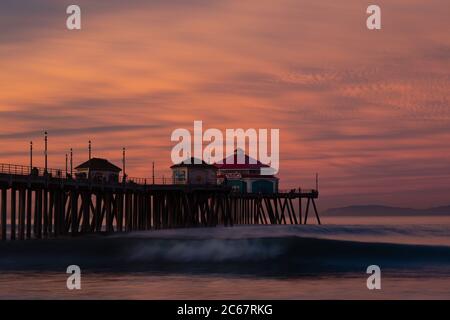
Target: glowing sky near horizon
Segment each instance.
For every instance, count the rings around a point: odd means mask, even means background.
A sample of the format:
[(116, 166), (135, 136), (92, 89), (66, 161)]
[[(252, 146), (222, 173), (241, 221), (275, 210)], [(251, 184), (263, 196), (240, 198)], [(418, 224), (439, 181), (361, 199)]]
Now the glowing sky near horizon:
[(280, 128), (280, 175), (282, 188), (313, 187), (315, 171), (320, 173), (321, 208), (354, 204), (380, 204), (423, 207), (450, 203), (450, 34), (450, 2), (441, 0), (422, 1), (414, 0), (376, 1), (382, 8), (382, 31), (368, 31), (365, 26), (367, 2), (357, 0), (339, 1), (265, 0), (235, 1), (185, 0), (75, 1), (82, 8), (82, 31), (67, 31), (65, 8), (73, 2), (56, 0), (3, 0), (0, 4), (0, 163), (28, 164), (28, 142), (34, 140), (36, 165), (42, 164), (42, 132), (48, 129), (50, 136), (50, 167), (62, 168), (69, 148), (74, 148), (76, 164), (87, 159), (87, 140), (93, 140), (94, 156), (105, 157), (120, 165), (122, 147), (127, 147), (129, 176), (151, 176), (151, 161), (156, 161), (157, 174), (169, 176), (171, 142), (170, 135), (175, 128), (192, 129), (194, 120), (202, 120), (205, 128)]

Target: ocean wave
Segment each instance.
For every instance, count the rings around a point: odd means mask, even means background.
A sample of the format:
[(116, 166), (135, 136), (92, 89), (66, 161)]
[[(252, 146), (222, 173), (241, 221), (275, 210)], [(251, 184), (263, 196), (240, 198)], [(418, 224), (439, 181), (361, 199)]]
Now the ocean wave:
[(112, 236), (121, 238), (126, 237), (153, 239), (227, 239), (279, 238), (289, 237), (318, 238), (370, 242), (378, 242), (412, 244), (429, 244), (450, 245), (450, 224), (422, 224), (418, 225), (307, 225), (270, 225), (248, 226), (238, 226), (231, 228), (224, 227), (210, 228), (196, 228), (159, 230), (155, 232), (144, 231), (127, 234), (117, 234)]
[(68, 265), (77, 264), (84, 270), (97, 270), (117, 272), (198, 273), (222, 273), (277, 276), (287, 276), (324, 273), (363, 271), (369, 265), (375, 264), (390, 270), (435, 270), (446, 273), (450, 273), (450, 246), (413, 245), (326, 239), (294, 236), (246, 237), (233, 238), (211, 237), (178, 238), (170, 237), (166, 234), (159, 238), (145, 237), (141, 234), (129, 234), (122, 236), (92, 236), (76, 238), (29, 241), (6, 242), (0, 244), (0, 270), (64, 270)]

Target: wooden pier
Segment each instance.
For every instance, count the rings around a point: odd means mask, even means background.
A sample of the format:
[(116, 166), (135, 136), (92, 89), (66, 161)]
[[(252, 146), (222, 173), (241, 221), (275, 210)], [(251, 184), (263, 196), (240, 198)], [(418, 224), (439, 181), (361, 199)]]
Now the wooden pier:
[(201, 186), (154, 184), (147, 184), (147, 180), (127, 178), (122, 182), (104, 184), (88, 180), (74, 179), (67, 175), (62, 175), (60, 170), (44, 170), (29, 167), (5, 164), (0, 164), (0, 212), (1, 240), (19, 240), (105, 232), (125, 232), (141, 230), (152, 230), (173, 228), (225, 226), (252, 224), (307, 224), (309, 211), (313, 211), (319, 224), (320, 220), (315, 201), (319, 195), (317, 190), (307, 190), (295, 189), (274, 194), (254, 194), (233, 192), (228, 186)]

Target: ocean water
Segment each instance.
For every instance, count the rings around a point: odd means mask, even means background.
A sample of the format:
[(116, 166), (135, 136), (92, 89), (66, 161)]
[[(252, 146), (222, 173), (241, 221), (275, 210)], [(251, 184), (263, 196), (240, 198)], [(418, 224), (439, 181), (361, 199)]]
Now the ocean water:
[[(371, 299), (450, 299), (450, 217), (378, 217), (374, 218), (342, 217), (337, 218), (323, 217), (323, 225), (244, 226), (166, 230), (73, 238), (6, 242), (0, 243), (0, 299)], [(78, 265), (81, 269), (81, 290), (67, 290), (66, 283), (68, 276), (66, 270), (69, 265)], [(378, 265), (381, 269), (381, 290), (368, 290), (366, 284), (368, 276), (366, 270), (369, 265)]]

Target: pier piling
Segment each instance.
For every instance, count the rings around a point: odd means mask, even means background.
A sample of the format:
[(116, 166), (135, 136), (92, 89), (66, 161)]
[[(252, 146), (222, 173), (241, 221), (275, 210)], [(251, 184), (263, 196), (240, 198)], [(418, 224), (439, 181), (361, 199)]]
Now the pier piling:
[[(315, 201), (318, 197), (318, 190), (301, 190), (301, 189), (264, 194), (260, 193), (239, 193), (226, 186), (177, 185), (136, 183), (123, 180), (116, 183), (101, 183), (87, 179), (83, 180), (59, 176), (55, 177), (48, 174), (34, 174), (27, 168), (12, 172), (0, 172), (0, 212), (1, 240), (21, 240), (34, 238), (39, 239), (43, 238), (103, 232), (111, 233), (116, 232), (144, 230), (154, 230), (166, 228), (227, 226), (251, 224), (303, 224), (307, 224), (309, 211), (312, 207), (319, 225), (321, 223)], [(306, 210), (303, 212), (303, 201), (306, 201)]]

